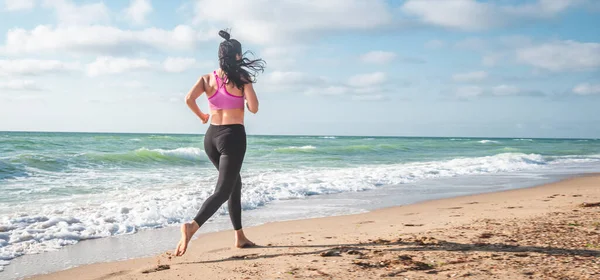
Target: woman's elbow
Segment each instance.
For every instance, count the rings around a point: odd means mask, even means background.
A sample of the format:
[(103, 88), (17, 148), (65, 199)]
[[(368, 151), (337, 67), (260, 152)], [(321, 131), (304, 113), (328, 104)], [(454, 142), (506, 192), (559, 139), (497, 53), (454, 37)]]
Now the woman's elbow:
[(185, 98), (185, 103), (189, 105), (195, 103), (195, 98), (191, 97), (193, 96), (187, 95)]
[(247, 107), (250, 112), (254, 114), (256, 114), (258, 111), (258, 104), (253, 105), (247, 104)]

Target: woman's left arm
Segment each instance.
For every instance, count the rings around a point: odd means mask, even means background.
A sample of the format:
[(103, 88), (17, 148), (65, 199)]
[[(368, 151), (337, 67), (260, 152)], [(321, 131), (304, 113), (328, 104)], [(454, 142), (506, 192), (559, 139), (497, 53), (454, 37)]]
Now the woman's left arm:
[(259, 105), (258, 99), (252, 83), (248, 83), (244, 85), (244, 95), (246, 99), (246, 105), (249, 111), (255, 114), (257, 113)]

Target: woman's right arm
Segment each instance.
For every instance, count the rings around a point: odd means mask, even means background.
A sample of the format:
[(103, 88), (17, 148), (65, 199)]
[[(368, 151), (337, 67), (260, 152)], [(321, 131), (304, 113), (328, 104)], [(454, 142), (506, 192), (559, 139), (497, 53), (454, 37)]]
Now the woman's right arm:
[(210, 116), (210, 115), (203, 113), (197, 105), (196, 100), (201, 94), (205, 92), (205, 81), (206, 75), (200, 78), (193, 87), (188, 93), (185, 98), (186, 103), (189, 108), (201, 119), (203, 123), (207, 122)]
[(252, 83), (248, 83), (244, 85), (244, 95), (246, 99), (246, 105), (249, 111), (255, 114), (257, 113), (259, 105), (258, 99)]

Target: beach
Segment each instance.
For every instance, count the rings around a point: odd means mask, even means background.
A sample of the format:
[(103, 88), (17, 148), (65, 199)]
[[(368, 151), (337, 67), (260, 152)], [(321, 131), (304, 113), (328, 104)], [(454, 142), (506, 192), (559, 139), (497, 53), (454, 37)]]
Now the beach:
[(600, 174), (581, 176), (535, 187), (427, 201), (409, 205), (386, 208), (358, 214), (270, 223), (245, 229), (247, 233), (259, 246), (255, 248), (234, 249), (232, 230), (203, 234), (191, 242), (187, 253), (182, 257), (172, 257), (168, 251), (156, 256), (122, 261), (86, 265), (63, 271), (34, 277), (29, 279), (295, 279), (300, 278), (335, 279), (441, 279), (456, 278), (479, 279), (598, 279), (600, 275), (600, 208), (596, 203), (600, 202)]
[[(379, 238), (398, 241), (391, 234), (427, 233), (428, 229), (457, 226), (474, 222), (471, 211), (487, 213), (495, 203), (443, 206), (430, 206), (458, 197), (497, 194), (557, 182), (571, 177), (600, 172), (600, 139), (459, 138), (332, 136), (271, 136), (249, 135), (249, 149), (242, 171), (242, 220), (250, 238), (263, 246), (271, 244), (268, 251), (242, 250), (238, 254), (284, 254), (325, 250), (329, 245), (365, 242)], [(20, 279), (108, 263), (134, 260), (136, 269), (150, 265), (136, 260), (149, 260), (174, 248), (179, 239), (179, 224), (190, 221), (214, 189), (217, 173), (203, 151), (203, 136), (178, 134), (75, 133), (2, 132), (0, 138), (0, 188), (4, 195), (0, 196), (0, 279)], [(193, 257), (195, 246), (202, 246), (199, 252), (216, 251), (205, 255), (210, 260), (230, 257), (238, 252), (223, 249), (234, 244), (227, 207), (223, 205), (196, 235), (190, 253), (185, 259)], [(259, 276), (267, 279), (282, 276), (265, 270)], [(321, 230), (305, 221), (326, 221)], [(288, 245), (319, 245), (319, 247), (295, 247), (286, 249)], [(435, 216), (446, 211), (451, 217), (440, 218)], [(520, 208), (510, 208), (505, 215), (518, 212)], [(292, 235), (285, 232), (286, 228), (295, 228)], [(352, 230), (368, 230), (362, 235)], [(340, 238), (339, 243), (328, 243), (335, 238)]]

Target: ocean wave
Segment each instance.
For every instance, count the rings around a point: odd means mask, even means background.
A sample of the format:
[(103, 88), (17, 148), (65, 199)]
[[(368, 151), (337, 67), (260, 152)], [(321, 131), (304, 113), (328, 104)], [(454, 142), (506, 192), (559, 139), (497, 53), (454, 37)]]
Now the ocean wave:
[(13, 179), (19, 177), (24, 177), (28, 176), (28, 172), (26, 170), (19, 166), (0, 160), (0, 180), (7, 179)]
[(525, 141), (532, 142), (535, 140), (531, 139), (522, 138), (519, 138), (515, 139), (511, 139), (514, 141)]
[(480, 140), (482, 141), (478, 141), (478, 143), (486, 144), (489, 143), (499, 144), (500, 143), (499, 141), (491, 140)]
[(557, 156), (547, 157), (551, 160), (550, 164), (556, 164), (554, 165), (564, 164), (583, 163), (587, 163), (600, 162), (600, 154), (596, 155), (575, 155)]
[(354, 145), (342, 146), (328, 147), (321, 149), (325, 153), (331, 152), (334, 153), (339, 153), (350, 154), (354, 153), (375, 152), (403, 151), (410, 150), (406, 145), (392, 144), (377, 144), (373, 145)]
[(203, 159), (205, 154), (203, 150), (195, 147), (185, 147), (181, 148), (178, 148), (170, 150), (158, 149), (151, 149), (141, 148), (135, 152), (141, 152), (158, 153), (162, 155), (172, 157), (191, 160), (199, 160)]
[[(390, 144), (381, 144), (369, 145), (363, 144), (365, 145), (350, 145), (328, 146), (319, 147), (318, 150), (319, 153), (326, 154), (346, 155), (361, 154), (368, 152), (375, 152), (398, 151), (404, 151), (409, 149), (406, 145)], [(303, 146), (293, 146), (282, 148), (276, 148), (275, 151), (285, 153), (312, 153), (317, 151), (317, 147), (310, 145)]]
[[(4, 215), (0, 229), (0, 260), (8, 260), (23, 254), (37, 253), (66, 246), (87, 239), (134, 233), (142, 229), (157, 228), (177, 224), (190, 219), (194, 216), (203, 202), (212, 192), (215, 176), (202, 176), (198, 178), (195, 174), (189, 181), (195, 184), (181, 184), (176, 187), (163, 187), (147, 190), (135, 188), (103, 192), (74, 204), (47, 204), (43, 207), (27, 208), (19, 213)], [(532, 170), (576, 162), (600, 162), (600, 156), (573, 156), (547, 157), (537, 154), (511, 153), (502, 153), (491, 156), (398, 164), (382, 165), (367, 165), (343, 168), (324, 168), (308, 167), (284, 169), (248, 170), (243, 173), (243, 209), (254, 209), (275, 200), (295, 199), (316, 195), (369, 190), (383, 186), (418, 182), (425, 179)], [(196, 148), (180, 148), (172, 150), (153, 150), (143, 149), (135, 152), (197, 159), (202, 151)], [(226, 207), (221, 207), (217, 213), (226, 214)]]
[(303, 146), (292, 146), (281, 148), (276, 148), (275, 151), (280, 152), (286, 152), (305, 151), (309, 151), (317, 149), (317, 147), (310, 145), (307, 145)]
[(65, 172), (80, 168), (92, 168), (116, 166), (131, 166), (142, 167), (145, 165), (153, 166), (158, 165), (179, 165), (207, 161), (203, 150), (193, 147), (185, 147), (168, 150), (169, 149), (152, 149), (142, 148), (128, 152), (116, 153), (107, 153), (93, 152), (76, 154), (54, 155), (30, 154), (22, 154), (13, 156), (0, 161), (0, 179), (19, 177), (31, 175), (31, 173), (50, 172)]
[(20, 154), (8, 160), (15, 165), (19, 166), (23, 169), (32, 169), (37, 171), (41, 171), (58, 172), (66, 170), (69, 166), (70, 163), (68, 158), (62, 158), (49, 155), (37, 154)]
[(168, 150), (162, 149), (153, 149), (141, 148), (131, 152), (121, 153), (94, 153), (84, 154), (84, 156), (92, 160), (92, 162), (102, 163), (117, 164), (139, 163), (144, 164), (162, 163), (173, 164), (204, 161), (205, 160), (204, 151), (198, 148), (192, 147), (185, 147)]
[(325, 139), (337, 139), (337, 137), (333, 136), (323, 136), (318, 138)]
[(174, 137), (167, 135), (151, 135), (146, 138), (153, 139), (171, 139)]

